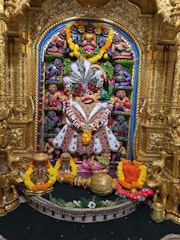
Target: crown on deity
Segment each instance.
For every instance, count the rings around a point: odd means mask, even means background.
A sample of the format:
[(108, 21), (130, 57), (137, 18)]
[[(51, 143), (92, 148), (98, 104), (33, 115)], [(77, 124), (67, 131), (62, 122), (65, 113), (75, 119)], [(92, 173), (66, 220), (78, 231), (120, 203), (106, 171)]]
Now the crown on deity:
[(76, 61), (71, 64), (70, 71), (70, 75), (63, 78), (63, 82), (65, 86), (68, 90), (72, 92), (73, 95), (77, 95), (81, 92), (83, 91), (90, 90), (94, 92), (94, 93), (98, 91), (102, 85), (103, 78), (102, 80), (103, 71), (102, 70), (95, 67), (95, 65), (91, 64), (91, 62), (87, 60), (83, 60), (79, 57)]

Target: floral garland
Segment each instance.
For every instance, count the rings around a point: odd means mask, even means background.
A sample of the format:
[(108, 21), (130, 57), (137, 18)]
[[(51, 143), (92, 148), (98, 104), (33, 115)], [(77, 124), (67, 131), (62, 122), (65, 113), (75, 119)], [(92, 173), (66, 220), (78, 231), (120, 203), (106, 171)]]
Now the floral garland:
[[(100, 59), (101, 59), (110, 46), (112, 42), (114, 32), (113, 29), (107, 26), (100, 24), (101, 27), (105, 28), (109, 28), (109, 32), (107, 40), (104, 46), (102, 47), (97, 55), (93, 57), (87, 59), (91, 62), (91, 63), (95, 63), (96, 62)], [(80, 55), (80, 50), (79, 45), (74, 43), (71, 37), (71, 34), (70, 29), (72, 25), (77, 25), (77, 23), (70, 23), (72, 24), (67, 24), (65, 29), (66, 33), (67, 41), (72, 52), (69, 54), (72, 56), (74, 56), (78, 58)], [(86, 59), (85, 57), (81, 56), (84, 60)]]
[(136, 191), (135, 193), (131, 193), (121, 188), (123, 187), (119, 184), (121, 183), (117, 183), (116, 195), (118, 195), (120, 197), (126, 198), (126, 197), (133, 200), (144, 201), (148, 196), (152, 196), (154, 193), (152, 189), (144, 188), (140, 191)]
[[(68, 177), (72, 178), (70, 177), (75, 177), (77, 173), (77, 168), (75, 163), (72, 157), (70, 157), (70, 162), (71, 172), (69, 173), (58, 173), (57, 179), (58, 178), (60, 178), (62, 174), (64, 177), (70, 178)], [(62, 164), (63, 161), (60, 157), (56, 162), (55, 167), (54, 165), (54, 169), (58, 172), (58, 171)]]
[(135, 160), (132, 161), (132, 164), (130, 160), (129, 160), (124, 159), (126, 160), (122, 160), (118, 165), (117, 170), (117, 176), (120, 184), (126, 189), (142, 189), (143, 186), (146, 180), (146, 167), (139, 162)]
[(24, 181), (24, 183), (28, 189), (36, 192), (37, 191), (44, 191), (51, 187), (55, 183), (58, 173), (59, 172), (55, 169), (53, 167), (49, 161), (46, 162), (47, 171), (49, 175), (49, 179), (46, 183), (42, 184), (34, 184), (31, 179), (31, 175), (33, 172), (33, 168), (35, 167), (32, 161), (29, 166), (27, 171), (25, 173), (23, 177)]
[[(101, 117), (95, 120), (87, 126), (86, 126), (82, 126), (82, 125), (77, 118), (77, 117), (74, 113), (72, 109), (72, 107), (69, 101), (70, 100), (64, 99), (63, 102), (63, 107), (66, 108), (66, 114), (69, 119), (74, 127), (78, 129), (84, 130), (83, 131), (82, 137), (82, 141), (84, 144), (88, 144), (90, 142), (92, 135), (92, 131), (98, 129), (103, 125), (106, 120), (108, 116), (111, 112), (113, 108), (114, 104), (113, 99), (111, 99), (108, 103), (106, 108), (104, 110), (103, 108), (103, 113), (99, 116)], [(85, 127), (86, 127), (88, 128), (86, 129)]]
[[(103, 109), (103, 113), (101, 114), (100, 118), (99, 118), (95, 120), (91, 123), (88, 125), (88, 129), (95, 130), (99, 128), (103, 125), (107, 118), (107, 117), (111, 112), (113, 108), (115, 102), (111, 101), (107, 104), (106, 108)], [(70, 121), (71, 121), (72, 125), (78, 129), (80, 129), (84, 130), (84, 127), (82, 126), (81, 125), (74, 113), (72, 109), (72, 107), (69, 101), (70, 100), (64, 99), (63, 101), (63, 105), (65, 109), (66, 107), (66, 114)], [(90, 137), (90, 134), (89, 135)]]
[(85, 143), (85, 145), (89, 143), (91, 139), (92, 135), (92, 131), (83, 131), (82, 136), (82, 141), (84, 145)]

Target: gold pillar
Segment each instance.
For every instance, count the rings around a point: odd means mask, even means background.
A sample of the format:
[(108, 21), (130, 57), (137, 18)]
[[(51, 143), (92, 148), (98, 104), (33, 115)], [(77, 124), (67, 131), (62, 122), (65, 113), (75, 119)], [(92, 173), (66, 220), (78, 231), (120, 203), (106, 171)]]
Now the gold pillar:
[[(180, 39), (180, 33), (178, 31), (176, 41), (176, 57), (174, 62), (174, 54), (169, 56), (170, 58), (169, 64), (166, 67), (167, 70), (169, 69), (171, 64), (174, 63), (172, 67), (174, 66), (173, 76), (171, 88), (170, 87), (168, 91), (166, 85), (169, 76), (167, 71), (167, 74), (164, 74), (164, 89), (162, 86), (162, 96), (164, 100), (161, 104), (165, 104), (168, 111), (166, 115), (167, 121), (165, 121), (164, 130), (162, 141), (160, 145), (159, 153), (160, 153), (159, 157), (154, 159), (152, 166), (150, 170), (150, 174), (148, 180), (148, 185), (155, 188), (155, 193), (153, 199), (151, 216), (154, 221), (160, 222), (166, 219), (172, 220), (176, 223), (180, 224), (180, 104)], [(165, 102), (166, 96), (169, 100), (169, 104)], [(157, 141), (156, 144), (158, 144), (157, 139), (153, 139)], [(172, 62), (170, 61), (172, 56)]]
[(6, 15), (3, 14), (3, 10), (2, 5), (1, 3), (0, 14), (0, 57), (1, 55), (0, 60), (0, 98), (1, 112), (0, 114), (2, 118), (5, 113), (5, 109), (7, 104), (6, 99), (6, 46), (7, 28), (7, 23), (8, 19), (7, 19)]
[[(143, 110), (142, 116), (140, 118), (138, 133), (139, 137), (138, 149), (137, 156), (138, 160), (143, 162), (150, 167), (152, 161), (160, 158), (159, 149), (162, 145), (163, 135), (166, 130), (167, 132), (167, 108), (169, 112), (170, 105), (171, 91), (167, 90), (167, 86), (172, 87), (172, 84), (167, 81), (173, 78), (173, 71), (169, 69), (174, 69), (175, 59), (175, 54), (174, 49), (169, 47), (165, 45), (157, 45), (155, 46), (148, 46), (147, 51), (147, 70), (146, 79), (147, 83), (146, 100), (146, 104), (143, 106), (141, 106)], [(172, 60), (170, 59), (172, 56)]]
[(169, 178), (176, 180), (174, 181), (180, 183), (180, 104), (180, 55), (180, 32), (178, 32), (177, 35), (176, 42), (177, 52), (175, 70), (174, 80), (172, 89), (171, 104), (171, 113), (170, 113), (168, 118), (170, 127), (171, 145), (172, 157), (173, 155), (173, 160), (171, 164), (172, 169), (169, 172), (167, 168), (166, 168), (169, 173)]
[(176, 62), (175, 71), (174, 82), (172, 96), (172, 108), (180, 108), (179, 104), (180, 102), (180, 31), (179, 33), (178, 31), (176, 40), (177, 52)]

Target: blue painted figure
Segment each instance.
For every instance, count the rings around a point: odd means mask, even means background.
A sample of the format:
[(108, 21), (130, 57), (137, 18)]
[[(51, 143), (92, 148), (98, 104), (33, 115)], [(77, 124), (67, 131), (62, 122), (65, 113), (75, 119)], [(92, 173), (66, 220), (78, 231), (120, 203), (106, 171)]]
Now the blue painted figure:
[(114, 87), (125, 86), (131, 86), (131, 77), (130, 73), (122, 69), (124, 68), (119, 64), (117, 64), (114, 69), (114, 80), (115, 82)]
[(78, 30), (77, 26), (73, 25), (72, 24), (71, 29), (70, 27), (72, 41), (76, 44), (81, 45), (81, 37), (79, 33), (78, 34)]
[(116, 137), (123, 137), (127, 138), (128, 136), (128, 124), (127, 124), (125, 116), (121, 115), (119, 115), (115, 118), (117, 119), (113, 122), (111, 129)]
[(45, 81), (48, 82), (58, 82), (63, 75), (63, 64), (61, 59), (55, 59), (54, 63), (49, 64), (45, 70)]
[(55, 133), (57, 134), (60, 130), (60, 128), (59, 128), (62, 124), (62, 123), (59, 117), (57, 116), (55, 111), (51, 110), (49, 112), (48, 110), (46, 117), (45, 115), (44, 131), (47, 134), (51, 134)]
[(109, 30), (110, 29), (106, 28), (102, 30), (102, 35), (99, 40), (99, 46), (100, 48), (104, 46), (108, 38)]

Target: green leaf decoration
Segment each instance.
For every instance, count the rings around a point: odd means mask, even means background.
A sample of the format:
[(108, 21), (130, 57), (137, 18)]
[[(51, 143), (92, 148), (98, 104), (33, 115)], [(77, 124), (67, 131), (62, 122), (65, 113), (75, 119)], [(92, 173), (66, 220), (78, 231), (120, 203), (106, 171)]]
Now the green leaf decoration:
[(51, 202), (56, 204), (62, 207), (75, 208), (88, 208), (88, 204), (91, 202), (94, 203), (96, 209), (97, 208), (108, 207), (117, 205), (123, 203), (127, 201), (127, 199), (116, 198), (116, 199), (112, 201), (113, 200), (102, 200), (98, 197), (94, 195), (93, 194), (92, 198), (86, 198), (82, 197), (78, 198), (81, 200), (65, 201), (65, 200), (61, 198), (57, 198), (57, 199), (51, 196), (53, 195), (49, 194), (49, 197)]
[(95, 55), (99, 54), (100, 50), (100, 48), (97, 48), (93, 51)]
[(91, 200), (88, 201), (92, 201), (95, 202), (99, 200), (97, 196), (93, 195)]
[(109, 78), (112, 79), (114, 72), (114, 68), (112, 64), (108, 61), (105, 62), (101, 64), (101, 65), (104, 70)]
[(116, 198), (114, 202), (115, 204), (115, 205), (128, 201), (126, 199)]
[(57, 200), (57, 199), (52, 197), (52, 194), (49, 194), (50, 198), (50, 200), (51, 202), (56, 204)]
[(87, 208), (87, 204), (89, 203), (81, 201), (80, 202), (80, 206), (78, 207), (83, 208)]
[(75, 208), (75, 204), (74, 203), (69, 201), (70, 202), (66, 202), (65, 207), (71, 208)]
[(96, 208), (103, 207), (104, 207), (104, 205), (103, 201), (98, 201), (100, 202), (96, 202)]
[(67, 74), (70, 68), (71, 64), (71, 60), (67, 58), (65, 58), (63, 62), (63, 65), (64, 75), (68, 75)]
[(124, 70), (130, 73), (131, 75), (132, 73), (134, 64), (134, 60), (117, 60), (114, 62), (114, 66), (118, 64), (122, 65), (123, 66), (123, 70)]
[(84, 208), (86, 208), (90, 200), (91, 199), (87, 199), (83, 197), (80, 197), (81, 203), (80, 205)]
[(53, 63), (55, 59), (59, 59), (63, 60), (64, 57), (59, 55), (60, 56), (55, 55), (51, 55), (45, 54), (44, 59), (47, 65), (52, 62)]

